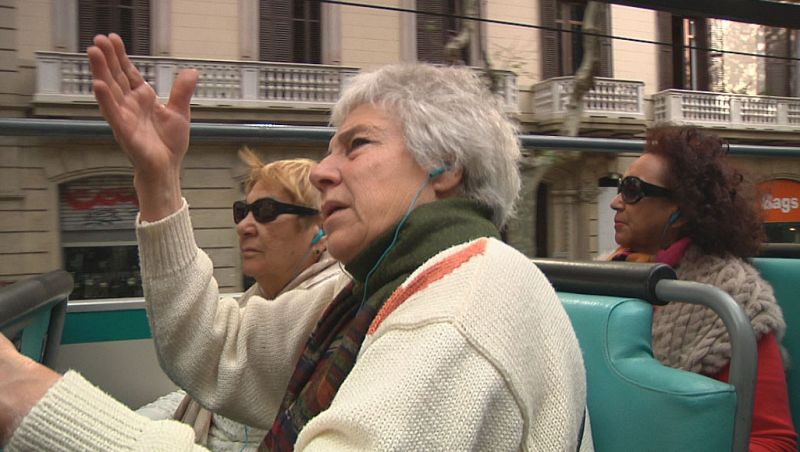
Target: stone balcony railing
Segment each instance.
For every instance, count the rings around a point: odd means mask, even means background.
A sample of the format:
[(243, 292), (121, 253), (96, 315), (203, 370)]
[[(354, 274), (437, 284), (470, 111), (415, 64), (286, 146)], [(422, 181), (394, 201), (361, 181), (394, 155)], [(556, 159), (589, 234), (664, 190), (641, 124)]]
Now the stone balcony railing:
[[(329, 109), (338, 99), (349, 79), (358, 72), (359, 68), (327, 65), (237, 61), (219, 61), (177, 58), (138, 56), (130, 59), (161, 98), (168, 98), (174, 77), (182, 68), (196, 68), (201, 75), (191, 103), (202, 106), (238, 108), (248, 108)], [(61, 104), (95, 102), (92, 92), (92, 78), (86, 54), (47, 52), (37, 52), (37, 84), (34, 102), (41, 104)], [(504, 99), (508, 111), (518, 112), (516, 77), (513, 72), (498, 70), (495, 84), (497, 93)]]
[(787, 131), (797, 131), (800, 127), (800, 99), (794, 98), (759, 96), (680, 90), (665, 90), (653, 95), (653, 122), (666, 121), (678, 124), (689, 124), (710, 127), (738, 129), (749, 129)]
[[(200, 74), (197, 87), (192, 102), (197, 105), (221, 107), (280, 107), (310, 109), (328, 109), (338, 98), (348, 79), (358, 72), (358, 68), (337, 66), (239, 61), (220, 61), (138, 56), (130, 59), (161, 98), (168, 98), (175, 75), (184, 68), (196, 68)], [(34, 103), (78, 103), (93, 102), (92, 79), (87, 56), (83, 54), (48, 52), (37, 52), (37, 84)]]
[[(597, 118), (645, 120), (644, 101), (644, 83), (639, 81), (628, 81), (597, 77), (594, 82), (594, 86), (584, 97), (584, 103), (583, 117), (588, 119)], [(566, 116), (569, 99), (574, 87), (574, 76), (567, 76), (548, 79), (532, 85), (532, 103), (534, 118), (539, 121), (560, 120)]]

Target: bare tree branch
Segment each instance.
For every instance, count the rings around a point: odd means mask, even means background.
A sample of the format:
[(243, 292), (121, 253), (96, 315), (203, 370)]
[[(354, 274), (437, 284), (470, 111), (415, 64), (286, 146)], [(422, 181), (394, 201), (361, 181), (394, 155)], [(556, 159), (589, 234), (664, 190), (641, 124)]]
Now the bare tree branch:
[[(467, 63), (462, 59), (462, 53), (470, 44), (471, 40), (478, 36), (476, 21), (462, 19), (461, 29), (458, 34), (450, 39), (446, 44), (444, 48), (445, 58), (448, 64), (454, 65)], [(478, 12), (476, 0), (462, 0), (464, 8), (464, 15), (470, 17), (478, 17)]]
[(584, 107), (584, 96), (594, 85), (594, 75), (599, 64), (599, 39), (595, 34), (601, 33), (599, 26), (599, 15), (602, 11), (599, 2), (589, 1), (586, 7), (582, 28), (583, 34), (583, 55), (581, 63), (574, 76), (573, 87), (567, 107), (567, 112), (561, 135), (574, 136), (578, 135)]

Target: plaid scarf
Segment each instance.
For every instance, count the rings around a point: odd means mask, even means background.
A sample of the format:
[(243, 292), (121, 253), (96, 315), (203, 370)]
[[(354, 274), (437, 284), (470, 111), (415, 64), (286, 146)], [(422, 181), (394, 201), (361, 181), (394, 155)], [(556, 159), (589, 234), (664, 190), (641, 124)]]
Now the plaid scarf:
[(335, 297), (324, 313), (307, 343), (291, 378), (273, 426), (261, 445), (260, 450), (283, 451), (292, 450), (299, 434), (308, 421), (329, 407), (338, 390), (356, 363), (356, 359), (369, 327), (388, 298), (418, 267), (442, 250), (481, 237), (499, 237), (498, 231), (491, 221), (491, 210), (464, 199), (452, 198), (422, 205), (414, 210), (401, 230), (396, 244), (369, 280), (367, 297), (362, 307), (365, 277), (390, 243), (395, 232), (393, 228), (377, 239), (345, 268), (355, 280)]

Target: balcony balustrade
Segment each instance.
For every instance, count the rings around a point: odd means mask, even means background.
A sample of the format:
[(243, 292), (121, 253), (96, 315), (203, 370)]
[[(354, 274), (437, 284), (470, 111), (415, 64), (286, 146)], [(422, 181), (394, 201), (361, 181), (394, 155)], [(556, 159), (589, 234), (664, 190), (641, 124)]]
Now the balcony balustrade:
[[(358, 72), (358, 68), (338, 66), (240, 61), (220, 61), (138, 56), (130, 59), (161, 98), (168, 98), (175, 75), (185, 68), (196, 68), (200, 74), (193, 102), (197, 105), (224, 107), (281, 107), (307, 109), (328, 109), (337, 99), (349, 79)], [(76, 103), (93, 102), (92, 81), (88, 60), (85, 54), (49, 52), (37, 52), (37, 87), (33, 102), (42, 103)]]
[(667, 121), (677, 124), (689, 124), (708, 127), (753, 130), (797, 131), (800, 126), (800, 99), (794, 98), (763, 96), (755, 96), (721, 93), (679, 90), (665, 90), (653, 95), (653, 122)]
[[(348, 80), (358, 72), (358, 68), (341, 66), (243, 61), (222, 61), (142, 56), (132, 56), (131, 60), (160, 97), (167, 99), (175, 76), (184, 68), (196, 68), (200, 74), (195, 94), (192, 100), (194, 105), (214, 107), (247, 108), (282, 108), (304, 110), (327, 110), (337, 101)], [(37, 84), (34, 102), (40, 104), (76, 104), (94, 102), (92, 91), (92, 78), (86, 54), (51, 52), (37, 52)], [(495, 91), (502, 97), (509, 112), (518, 112), (516, 77), (511, 71), (494, 71)]]
[[(597, 118), (645, 120), (644, 101), (643, 91), (645, 83), (638, 81), (630, 81), (596, 77), (594, 83), (594, 87), (584, 96), (584, 105), (583, 116), (587, 118)], [(561, 120), (566, 116), (569, 99), (574, 89), (574, 76), (566, 76), (547, 79), (533, 85), (532, 92), (533, 113), (536, 121)]]

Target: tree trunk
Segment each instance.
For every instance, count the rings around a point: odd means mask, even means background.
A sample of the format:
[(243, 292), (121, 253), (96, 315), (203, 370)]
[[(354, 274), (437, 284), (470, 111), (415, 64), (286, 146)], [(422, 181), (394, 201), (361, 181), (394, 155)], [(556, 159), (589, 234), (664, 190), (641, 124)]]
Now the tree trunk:
[[(577, 151), (572, 152), (545, 150), (535, 152), (523, 158), (520, 167), (523, 180), (523, 186), (520, 196), (520, 215), (509, 226), (508, 240), (511, 245), (530, 256), (536, 256), (535, 230), (537, 190), (543, 178), (552, 167), (580, 158), (581, 153)], [(594, 86), (594, 77), (600, 62), (600, 53), (599, 38), (591, 34), (601, 32), (599, 25), (599, 14), (603, 11), (598, 2), (588, 1), (584, 15), (583, 28), (584, 51), (581, 63), (575, 74), (573, 88), (567, 108), (567, 113), (560, 135), (573, 136), (578, 135), (583, 112), (585, 94)]]
[[(466, 64), (467, 62), (462, 57), (464, 49), (468, 49), (472, 40), (478, 37), (476, 21), (462, 19), (460, 30), (458, 34), (450, 39), (445, 45), (444, 50), (445, 61), (451, 65)], [(478, 17), (478, 9), (476, 3), (477, 0), (463, 0), (463, 15), (469, 17)]]
[(583, 46), (584, 51), (581, 63), (574, 76), (573, 87), (567, 107), (567, 112), (565, 122), (562, 127), (561, 135), (574, 137), (578, 136), (584, 105), (585, 94), (594, 86), (594, 74), (598, 71), (599, 61), (599, 37), (592, 35), (600, 32), (598, 15), (601, 11), (600, 4), (590, 0), (587, 4), (582, 28), (584, 41)]

